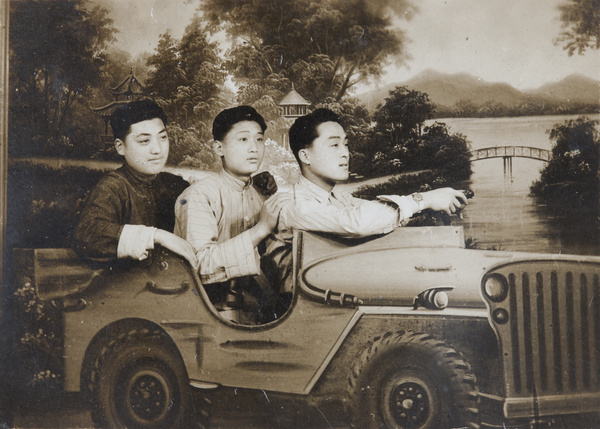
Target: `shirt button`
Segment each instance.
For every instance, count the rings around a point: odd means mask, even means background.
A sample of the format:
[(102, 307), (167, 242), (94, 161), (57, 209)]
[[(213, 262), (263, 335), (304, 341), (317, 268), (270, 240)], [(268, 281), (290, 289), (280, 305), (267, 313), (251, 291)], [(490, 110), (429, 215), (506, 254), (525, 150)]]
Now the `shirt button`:
[(246, 222), (249, 222), (250, 218), (246, 216), (244, 219)]

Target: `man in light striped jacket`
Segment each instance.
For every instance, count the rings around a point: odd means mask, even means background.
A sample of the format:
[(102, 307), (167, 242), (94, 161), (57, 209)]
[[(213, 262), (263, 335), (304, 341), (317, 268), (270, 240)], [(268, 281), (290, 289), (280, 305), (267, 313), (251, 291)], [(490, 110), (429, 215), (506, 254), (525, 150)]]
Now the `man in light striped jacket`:
[(224, 316), (240, 323), (257, 323), (270, 316), (257, 313), (273, 305), (274, 294), (261, 276), (259, 246), (275, 227), (281, 206), (288, 197), (280, 194), (267, 199), (267, 194), (275, 192), (276, 185), (260, 191), (252, 175), (257, 172), (264, 156), (264, 135), (266, 124), (262, 116), (251, 106), (238, 106), (221, 112), (213, 121), (214, 151), (221, 157), (223, 168), (221, 172), (210, 175), (193, 184), (182, 193), (175, 204), (176, 222), (174, 232), (192, 244), (199, 262), (199, 275), (212, 301)]

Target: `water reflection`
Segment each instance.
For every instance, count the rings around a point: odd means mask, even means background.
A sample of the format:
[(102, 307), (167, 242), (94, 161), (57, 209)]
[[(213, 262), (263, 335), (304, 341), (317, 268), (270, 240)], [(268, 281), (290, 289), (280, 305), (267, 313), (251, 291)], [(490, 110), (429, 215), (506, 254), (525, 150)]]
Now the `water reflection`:
[[(478, 248), (499, 250), (598, 255), (600, 251), (600, 242), (597, 222), (583, 213), (575, 213), (565, 219), (558, 219), (539, 201), (529, 194), (530, 185), (539, 178), (545, 163), (537, 160), (514, 157), (513, 161), (512, 176), (504, 174), (503, 158), (480, 160), (473, 163), (473, 176), (469, 182), (461, 185), (470, 187), (476, 193), (464, 213), (464, 219), (452, 221), (456, 225), (462, 224), (465, 229), (465, 236), (473, 239)], [(473, 149), (488, 147), (512, 145), (530, 146), (551, 149), (551, 144), (546, 133), (555, 123), (563, 123), (569, 116), (552, 117), (472, 119), (448, 119), (443, 121), (450, 125), (451, 131), (463, 133), (471, 141)]]

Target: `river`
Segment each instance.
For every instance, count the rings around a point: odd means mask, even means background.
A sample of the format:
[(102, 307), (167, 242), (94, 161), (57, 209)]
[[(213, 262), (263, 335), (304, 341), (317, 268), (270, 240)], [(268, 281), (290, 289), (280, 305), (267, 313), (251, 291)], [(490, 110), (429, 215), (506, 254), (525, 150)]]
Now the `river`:
[[(477, 248), (514, 251), (600, 255), (600, 245), (597, 225), (583, 224), (576, 220), (559, 228), (554, 220), (549, 217), (544, 207), (539, 205), (530, 194), (529, 189), (532, 183), (539, 179), (541, 170), (546, 163), (537, 160), (514, 157), (512, 177), (505, 177), (502, 157), (476, 161), (472, 163), (473, 174), (467, 185), (474, 191), (475, 195), (464, 212), (464, 220), (452, 221), (456, 225), (464, 225), (465, 236), (473, 239)], [(547, 133), (554, 125), (578, 116), (537, 116), (533, 117), (501, 118), (451, 118), (438, 120), (447, 124), (451, 132), (464, 134), (471, 143), (472, 149), (500, 146), (528, 146), (546, 149), (552, 149), (552, 144)], [(600, 119), (600, 115), (586, 115), (592, 119)]]

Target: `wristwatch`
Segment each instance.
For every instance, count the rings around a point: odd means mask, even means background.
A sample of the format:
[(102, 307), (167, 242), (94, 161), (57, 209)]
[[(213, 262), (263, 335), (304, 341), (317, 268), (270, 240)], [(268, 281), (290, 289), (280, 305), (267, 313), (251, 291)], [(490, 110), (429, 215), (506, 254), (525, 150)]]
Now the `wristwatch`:
[(422, 194), (418, 193), (413, 193), (411, 195), (414, 201), (417, 203), (419, 212), (423, 210), (424, 208), (424, 203)]

